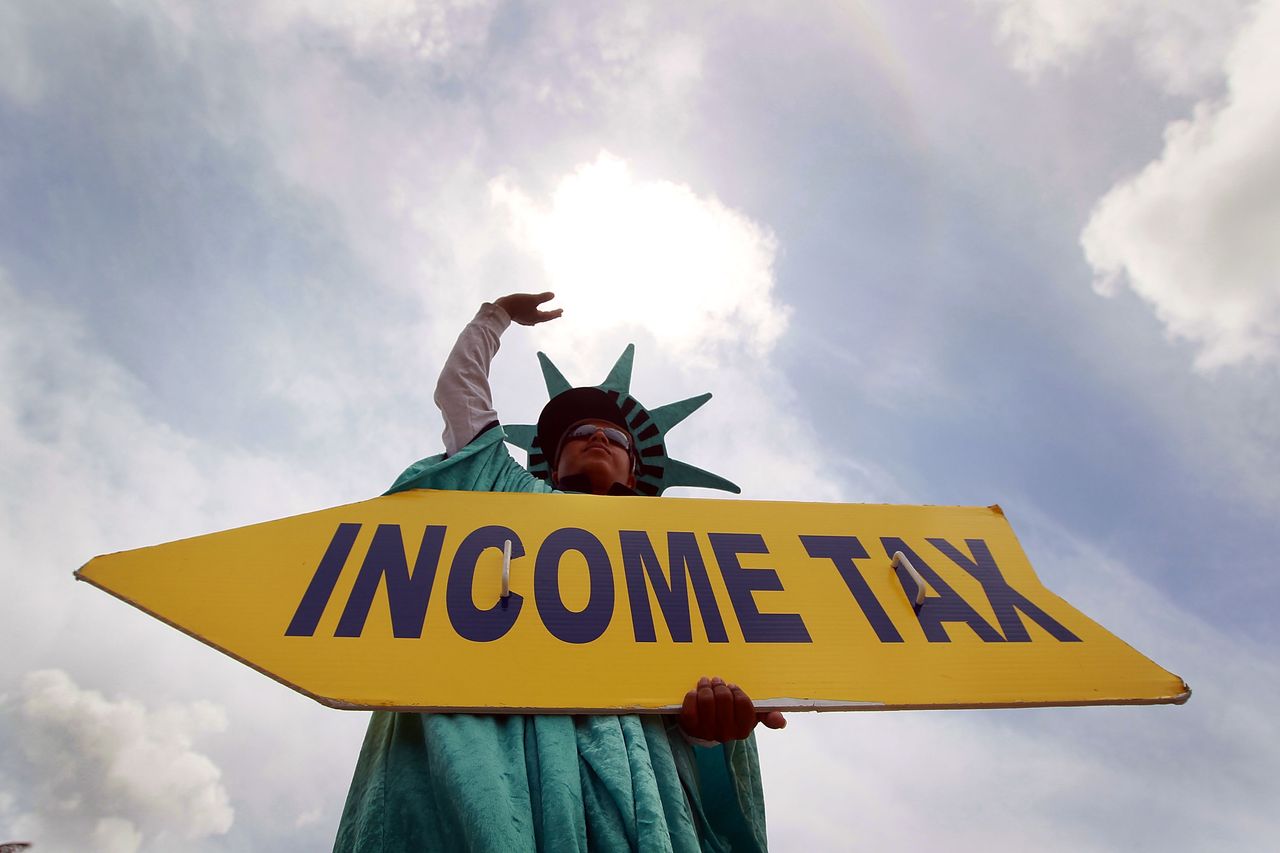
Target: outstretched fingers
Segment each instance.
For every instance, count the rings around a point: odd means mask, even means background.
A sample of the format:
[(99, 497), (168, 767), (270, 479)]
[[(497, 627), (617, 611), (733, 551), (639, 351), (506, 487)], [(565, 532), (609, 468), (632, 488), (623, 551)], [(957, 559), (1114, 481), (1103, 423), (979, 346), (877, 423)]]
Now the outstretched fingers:
[(495, 299), (495, 303), (504, 309), (513, 321), (521, 325), (530, 326), (558, 318), (562, 315), (564, 309), (556, 309), (549, 311), (541, 310), (541, 305), (554, 298), (554, 293), (549, 291), (535, 294), (525, 293), (512, 294)]
[(555, 297), (554, 292), (544, 292), (536, 295), (533, 305), (534, 309), (533, 323), (539, 323), (558, 318), (562, 315), (563, 309), (559, 308), (548, 311), (541, 310), (539, 306)]

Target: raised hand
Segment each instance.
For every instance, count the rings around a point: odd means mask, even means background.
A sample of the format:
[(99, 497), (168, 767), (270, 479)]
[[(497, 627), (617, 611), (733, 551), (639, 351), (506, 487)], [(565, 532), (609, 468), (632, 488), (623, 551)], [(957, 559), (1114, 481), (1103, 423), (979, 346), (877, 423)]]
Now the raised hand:
[(530, 326), (561, 317), (562, 309), (556, 309), (549, 311), (542, 311), (539, 306), (555, 297), (553, 292), (544, 292), (537, 294), (529, 294), (521, 293), (504, 296), (494, 300), (494, 304), (506, 311), (513, 321), (521, 325)]
[(757, 712), (751, 700), (737, 685), (726, 683), (720, 678), (703, 678), (685, 696), (679, 719), (680, 726), (690, 736), (698, 739), (722, 742), (747, 738), (759, 722), (769, 728), (780, 729), (786, 727), (786, 720), (779, 711)]

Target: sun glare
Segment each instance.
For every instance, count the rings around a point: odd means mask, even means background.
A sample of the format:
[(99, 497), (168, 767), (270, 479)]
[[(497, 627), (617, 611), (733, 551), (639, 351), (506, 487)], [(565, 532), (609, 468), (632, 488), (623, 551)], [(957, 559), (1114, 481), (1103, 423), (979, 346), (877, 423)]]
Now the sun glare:
[(543, 209), (506, 180), (492, 184), (493, 200), (510, 212), (517, 240), (540, 257), (550, 285), (579, 324), (601, 332), (639, 326), (665, 346), (690, 355), (719, 344), (740, 344), (758, 353), (768, 350), (786, 326), (786, 311), (771, 298), (776, 240), (770, 232), (711, 197), (699, 197), (688, 186), (666, 181), (637, 181), (625, 161), (603, 151), (594, 161), (581, 166), (561, 180)]

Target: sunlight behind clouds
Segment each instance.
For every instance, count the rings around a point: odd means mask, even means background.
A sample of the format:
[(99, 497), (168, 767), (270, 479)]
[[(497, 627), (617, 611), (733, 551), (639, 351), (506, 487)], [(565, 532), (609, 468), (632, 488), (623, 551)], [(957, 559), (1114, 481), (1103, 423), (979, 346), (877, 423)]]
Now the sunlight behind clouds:
[[(766, 359), (786, 330), (791, 309), (776, 297), (773, 266), (779, 243), (771, 230), (718, 201), (675, 181), (638, 178), (624, 159), (605, 152), (558, 179), (544, 204), (504, 177), (489, 182), (493, 204), (509, 216), (511, 241), (538, 259), (565, 318), (538, 328), (539, 344), (573, 382), (597, 383), (628, 340), (638, 344), (636, 393), (647, 401), (666, 402), (677, 395), (712, 390), (717, 399), (698, 415), (699, 430), (683, 430), (676, 439), (680, 454), (702, 467), (731, 473), (746, 495), (837, 500), (842, 490), (825, 471), (821, 440), (793, 414), (792, 391)], [(886, 485), (871, 475), (850, 486), (859, 495), (881, 493)], [(657, 387), (672, 396), (660, 399), (644, 396)]]
[(541, 259), (550, 287), (573, 313), (575, 322), (556, 329), (566, 334), (606, 334), (616, 339), (619, 332), (639, 328), (680, 356), (698, 361), (714, 360), (714, 352), (727, 345), (737, 345), (758, 356), (770, 350), (787, 326), (788, 309), (773, 298), (773, 263), (778, 247), (773, 233), (711, 197), (700, 197), (689, 186), (664, 180), (638, 180), (624, 160), (602, 151), (593, 162), (582, 164), (559, 181), (547, 206), (541, 206), (510, 180), (500, 177), (489, 184), (493, 203), (509, 212), (514, 241)]

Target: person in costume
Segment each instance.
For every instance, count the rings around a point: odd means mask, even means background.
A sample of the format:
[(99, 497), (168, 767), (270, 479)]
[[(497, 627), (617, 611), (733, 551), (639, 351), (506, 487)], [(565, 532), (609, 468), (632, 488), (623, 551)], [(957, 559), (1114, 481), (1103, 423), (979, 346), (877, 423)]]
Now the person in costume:
[[(786, 724), (778, 712), (759, 713), (744, 692), (721, 679), (703, 678), (685, 695), (679, 717), (634, 714), (600, 716), (373, 713), (340, 822), (334, 851), (472, 850), (477, 851), (764, 851), (767, 846), (762, 792), (753, 729), (758, 721), (777, 729)], [(671, 485), (697, 485), (739, 492), (731, 482), (666, 455), (665, 433), (711, 398), (708, 394), (649, 410), (629, 395), (633, 347), (629, 346), (601, 386), (573, 388), (542, 353), (538, 353), (551, 399), (534, 425), (499, 425), (488, 384), (489, 366), (511, 321), (531, 326), (561, 316), (540, 308), (553, 294), (514, 294), (485, 304), (460, 335), (443, 368), (434, 396), (444, 418), (444, 453), (421, 460), (402, 473), (387, 493), (417, 488), (519, 492), (575, 491), (603, 495), (657, 495)], [(528, 471), (513, 459), (503, 442), (511, 442), (529, 453)]]

